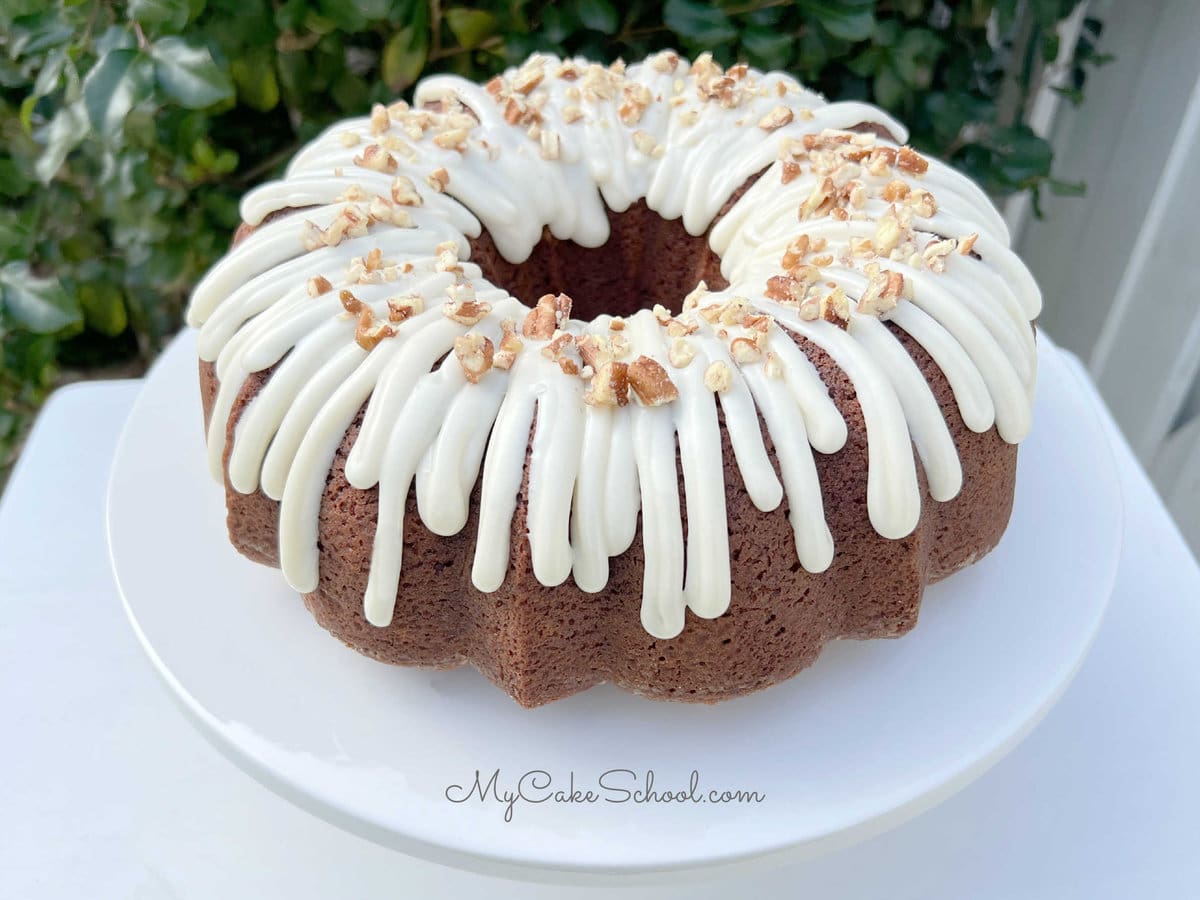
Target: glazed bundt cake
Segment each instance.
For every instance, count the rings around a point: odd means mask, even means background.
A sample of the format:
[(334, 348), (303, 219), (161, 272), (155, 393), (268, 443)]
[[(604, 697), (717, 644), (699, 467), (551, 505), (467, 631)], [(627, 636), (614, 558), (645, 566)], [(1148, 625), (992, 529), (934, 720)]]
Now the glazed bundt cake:
[(426, 78), (413, 98), (336, 125), (296, 155), (284, 178), (249, 193), (235, 245), (194, 290), (188, 321), (199, 330), (200, 377), (212, 474), (225, 484), (231, 542), (249, 558), (279, 567), (320, 624), (354, 649), (385, 662), (439, 668), (471, 664), (525, 706), (536, 706), (606, 681), (657, 699), (717, 701), (773, 685), (812, 663), (828, 639), (898, 636), (915, 626), (923, 587), (982, 557), (1001, 539), (1012, 504), (1017, 443), (1030, 427), (1039, 290), (1009, 246), (1005, 224), (983, 192), (963, 175), (904, 146), (906, 130), (879, 109), (857, 102), (828, 103), (787, 76), (663, 52), (631, 67), (538, 55), (482, 86), (449, 75)]

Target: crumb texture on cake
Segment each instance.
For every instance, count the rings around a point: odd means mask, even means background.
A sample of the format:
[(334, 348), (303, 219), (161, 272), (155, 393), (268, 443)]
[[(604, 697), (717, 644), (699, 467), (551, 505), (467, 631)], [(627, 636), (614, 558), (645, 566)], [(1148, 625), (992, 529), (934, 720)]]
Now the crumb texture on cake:
[(414, 99), (335, 126), (296, 155), (285, 177), (248, 194), (236, 245), (197, 286), (188, 311), (199, 338), (210, 469), (226, 486), (231, 539), (246, 556), (279, 567), (321, 624), (358, 651), (391, 663), (445, 667), (471, 663), (525, 705), (544, 703), (606, 680), (656, 698), (715, 701), (774, 684), (810, 664), (830, 638), (898, 636), (914, 626), (924, 586), (981, 557), (1001, 538), (1011, 508), (1017, 444), (1030, 427), (1039, 293), (989, 199), (965, 176), (902, 145), (904, 127), (865, 103), (828, 103), (787, 76), (663, 52), (629, 67), (537, 56), (483, 86), (445, 75), (423, 80)]

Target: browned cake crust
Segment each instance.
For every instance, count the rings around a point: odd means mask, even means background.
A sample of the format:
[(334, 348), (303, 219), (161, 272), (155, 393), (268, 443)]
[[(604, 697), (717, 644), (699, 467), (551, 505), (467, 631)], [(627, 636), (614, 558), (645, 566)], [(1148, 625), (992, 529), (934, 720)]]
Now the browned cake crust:
[[(924, 502), (919, 526), (904, 540), (885, 540), (870, 525), (867, 510), (867, 443), (862, 413), (850, 381), (823, 351), (798, 336), (795, 342), (817, 366), (848, 426), (846, 447), (833, 455), (814, 454), (835, 554), (831, 568), (817, 575), (806, 572), (798, 560), (786, 502), (768, 514), (754, 507), (746, 493), (722, 422), (733, 597), (727, 614), (708, 621), (689, 613), (683, 633), (669, 640), (654, 639), (641, 626), (643, 551), (640, 529), (628, 551), (611, 561), (609, 582), (599, 594), (585, 594), (570, 581), (556, 587), (543, 587), (533, 575), (526, 524), (525, 485), (517, 499), (508, 577), (496, 593), (480, 593), (471, 582), (479, 496), (473, 493), (467, 526), (452, 538), (433, 535), (420, 521), (413, 492), (407, 501), (402, 572), (393, 621), (386, 629), (368, 624), (362, 608), (377, 517), (377, 490), (355, 490), (344, 478), (344, 464), (362, 423), (362, 410), (342, 442), (327, 480), (319, 517), (319, 585), (303, 599), (318, 622), (350, 647), (383, 662), (441, 668), (471, 664), (525, 707), (541, 705), (606, 681), (655, 699), (715, 702), (779, 683), (812, 663), (828, 639), (898, 637), (915, 626), (924, 587), (979, 559), (997, 544), (1008, 522), (1013, 496), (1017, 451), (993, 430), (978, 435), (965, 427), (943, 372), (916, 342), (889, 324), (922, 371), (937, 399), (961, 458), (964, 488), (952, 502), (934, 502), (920, 473)], [(529, 263), (515, 268), (500, 258), (486, 233), (473, 242), (472, 259), (490, 276), (527, 301), (545, 290), (563, 290), (576, 298), (575, 316), (590, 319), (621, 278), (634, 309), (674, 295), (674, 306), (699, 278), (722, 284), (708, 241), (687, 236), (678, 222), (665, 222), (640, 204), (613, 220), (613, 239), (599, 252), (546, 237)], [(278, 503), (261, 494), (240, 495), (225, 478), (229, 533), (234, 546), (250, 559), (278, 567)], [(226, 471), (236, 424), (246, 406), (272, 375), (269, 370), (252, 375), (241, 388), (227, 423)], [(206, 422), (212, 413), (218, 384), (212, 363), (200, 363), (200, 379)]]

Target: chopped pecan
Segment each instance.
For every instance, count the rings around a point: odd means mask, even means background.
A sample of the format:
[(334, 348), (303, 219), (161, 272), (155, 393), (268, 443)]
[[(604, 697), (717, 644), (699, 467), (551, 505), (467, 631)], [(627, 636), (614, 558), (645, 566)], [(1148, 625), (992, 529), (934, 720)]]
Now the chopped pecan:
[(900, 148), (897, 155), (896, 162), (897, 167), (903, 170), (917, 174), (924, 174), (928, 169), (929, 165), (928, 160), (923, 157), (909, 147), (905, 146)]
[(777, 275), (769, 278), (764, 291), (764, 297), (777, 302), (786, 302), (797, 301), (802, 298), (805, 288), (796, 278), (790, 275)]
[(543, 81), (545, 76), (544, 69), (539, 66), (535, 68), (523, 68), (516, 73), (512, 80), (512, 89), (518, 93), (528, 95)]
[(475, 384), (493, 367), (494, 345), (488, 337), (472, 332), (455, 337), (453, 344), (454, 351), (466, 378), (470, 383)]
[(502, 335), (499, 348), (495, 353), (493, 359), (493, 365), (497, 368), (504, 370), (510, 369), (514, 362), (517, 355), (523, 348), (523, 342), (516, 336), (516, 322), (512, 319), (506, 319), (501, 322)]
[(874, 246), (880, 254), (887, 255), (898, 245), (903, 237), (903, 231), (895, 213), (890, 210), (882, 215), (877, 223), (874, 239)]
[(673, 339), (668, 351), (668, 359), (672, 366), (676, 368), (685, 368), (695, 359), (696, 351), (692, 345), (681, 337)]
[(613, 361), (604, 364), (597, 369), (592, 377), (589, 390), (584, 395), (585, 403), (595, 406), (609, 406), (622, 407), (628, 404), (629, 380), (629, 364)]
[(395, 327), (385, 322), (375, 322), (370, 306), (363, 305), (360, 313), (355, 335), (356, 342), (366, 351), (371, 351), (383, 340), (396, 334)]
[(410, 215), (406, 209), (397, 207), (388, 198), (381, 196), (375, 196), (370, 201), (368, 208), (368, 214), (372, 224), (382, 222), (391, 224), (400, 227), (413, 227), (414, 223)]
[(377, 136), (387, 131), (390, 126), (390, 120), (387, 108), (377, 103), (373, 105), (370, 115), (370, 129), (372, 134)]
[(793, 111), (787, 106), (780, 105), (774, 108), (758, 122), (758, 127), (766, 131), (773, 131), (786, 125), (792, 122), (794, 117)]
[(739, 364), (747, 364), (762, 359), (762, 353), (758, 343), (755, 339), (744, 337), (738, 337), (731, 342), (730, 351), (732, 358)]
[(643, 154), (656, 158), (662, 157), (666, 149), (662, 147), (651, 134), (643, 130), (635, 130), (632, 136), (634, 147)]
[(832, 179), (827, 176), (814, 183), (814, 187), (800, 208), (799, 216), (802, 221), (811, 217), (827, 215), (836, 203), (836, 189)]
[(900, 179), (894, 179), (886, 184), (882, 192), (882, 198), (887, 202), (892, 203), (903, 200), (908, 197), (910, 190), (909, 185), (904, 181)]
[(628, 365), (628, 375), (629, 385), (644, 406), (659, 406), (678, 399), (678, 390), (663, 367), (656, 361), (646, 356), (642, 355)]
[(440, 193), (445, 191), (450, 181), (450, 176), (445, 168), (442, 167), (435, 170), (427, 177), (427, 181), (434, 190)]
[(802, 263), (810, 251), (810, 236), (805, 232), (789, 243), (781, 259), (781, 264), (785, 270), (790, 270)]
[(443, 149), (452, 149), (461, 153), (466, 151), (466, 141), (469, 133), (466, 128), (458, 127), (460, 128), (450, 128), (435, 135), (433, 140), (435, 145)]
[(601, 335), (587, 334), (576, 338), (575, 343), (584, 364), (597, 371), (605, 364), (614, 359), (611, 343), (607, 338)]
[(704, 372), (704, 383), (707, 388), (714, 393), (725, 393), (732, 385), (732, 372), (725, 362), (719, 360), (711, 363)]
[(475, 325), (491, 312), (490, 304), (476, 299), (474, 289), (469, 283), (458, 283), (448, 287), (446, 292), (449, 298), (444, 307), (444, 313), (448, 318), (465, 325)]
[(888, 270), (881, 270), (870, 278), (866, 289), (857, 302), (857, 310), (865, 315), (881, 316), (895, 308), (904, 290), (904, 278), (901, 273)]
[(403, 206), (423, 206), (423, 200), (411, 179), (402, 175), (394, 177), (391, 186), (391, 199), (397, 204)]
[(354, 157), (353, 161), (355, 165), (381, 172), (394, 172), (399, 164), (391, 154), (378, 144), (371, 144), (366, 147), (361, 155)]
[(420, 295), (407, 295), (399, 297), (394, 297), (387, 300), (389, 321), (398, 324), (424, 311), (424, 301)]
[(332, 290), (333, 286), (331, 282), (323, 276), (315, 276), (307, 280), (307, 292), (312, 297), (320, 296)]
[(539, 340), (548, 340), (569, 321), (572, 304), (571, 298), (565, 294), (544, 294), (525, 318), (522, 329), (522, 334), (527, 337)]
[(947, 238), (942, 240), (932, 241), (928, 244), (922, 253), (922, 257), (929, 269), (937, 274), (945, 271), (947, 257), (957, 248), (957, 241), (952, 238)]
[(820, 299), (818, 311), (820, 318), (835, 325), (840, 328), (846, 329), (849, 322), (850, 314), (848, 301), (843, 290), (839, 286)]
[(930, 192), (920, 188), (913, 190), (907, 199), (906, 205), (916, 215), (925, 218), (930, 218), (936, 214), (938, 206), (934, 197)]

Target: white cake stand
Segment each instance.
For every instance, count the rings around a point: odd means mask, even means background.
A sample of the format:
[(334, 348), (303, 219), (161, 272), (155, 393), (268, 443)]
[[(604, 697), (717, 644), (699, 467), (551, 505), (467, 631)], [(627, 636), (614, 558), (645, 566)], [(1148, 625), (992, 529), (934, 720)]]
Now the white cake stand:
[[(148, 376), (115, 458), (107, 509), (112, 561), (131, 623), (154, 666), (198, 728), (236, 763), (279, 794), (337, 825), (415, 855), (487, 873), (542, 880), (651, 879), (825, 851), (876, 834), (934, 805), (975, 778), (1017, 744), (1052, 706), (1078, 668), (1097, 629), (1113, 584), (1121, 532), (1120, 494), (1113, 461), (1096, 412), (1053, 346), (1042, 337), (1036, 427), (1020, 453), (1017, 497), (1010, 527), (1000, 546), (981, 563), (928, 590), (917, 629), (899, 641), (835, 642), (805, 674), (765, 692), (712, 707), (654, 703), (604, 686), (534, 711), (524, 711), (472, 670), (430, 672), (381, 666), (344, 648), (319, 628), (277, 572), (242, 559), (226, 541), (222, 491), (205, 472), (193, 336), (177, 338)], [(483, 785), (498, 771), (497, 792), (523, 790), (506, 821), (506, 802), (469, 793), (478, 772)], [(644, 788), (651, 771), (657, 799), (643, 803), (621, 792)], [(713, 802), (724, 791), (756, 792), (760, 801)], [(690, 794), (685, 801), (664, 802), (666, 792)], [(584, 795), (542, 798), (572, 787)]]

